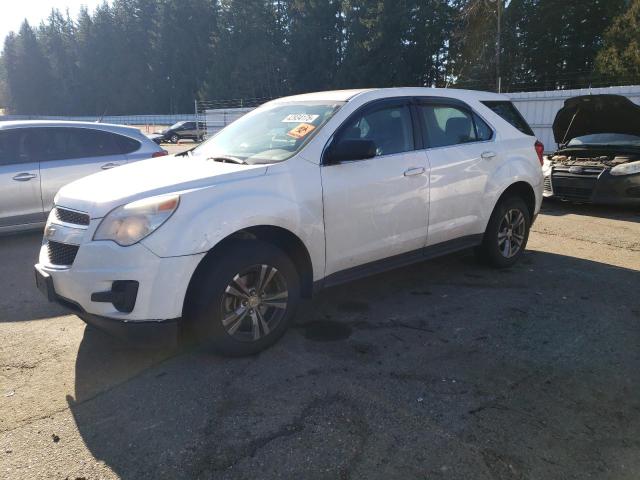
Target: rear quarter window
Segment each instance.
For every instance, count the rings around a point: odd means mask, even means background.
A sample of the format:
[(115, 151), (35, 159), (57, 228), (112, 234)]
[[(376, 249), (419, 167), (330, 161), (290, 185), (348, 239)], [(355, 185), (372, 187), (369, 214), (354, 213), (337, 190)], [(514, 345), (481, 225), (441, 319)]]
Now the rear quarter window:
[(118, 141), (120, 148), (122, 154), (127, 154), (132, 153), (140, 149), (141, 143), (138, 141), (129, 137), (123, 136), (119, 136)]
[(531, 136), (535, 136), (531, 128), (511, 101), (483, 101), (482, 103), (514, 127), (524, 134)]

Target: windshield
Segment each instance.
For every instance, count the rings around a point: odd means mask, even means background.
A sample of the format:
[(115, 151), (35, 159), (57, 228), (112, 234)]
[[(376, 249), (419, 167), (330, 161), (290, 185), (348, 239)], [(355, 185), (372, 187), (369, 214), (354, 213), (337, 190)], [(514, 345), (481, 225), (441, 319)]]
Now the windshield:
[(604, 145), (627, 146), (631, 146), (640, 147), (640, 136), (628, 134), (610, 133), (599, 133), (597, 134), (592, 134), (573, 138), (568, 142), (567, 146), (594, 145)]
[(310, 102), (294, 102), (283, 104), (276, 104), (261, 108), (239, 119), (193, 150), (192, 154), (209, 158), (232, 157), (250, 164), (279, 162), (290, 158), (302, 148), (342, 106), (345, 102)]

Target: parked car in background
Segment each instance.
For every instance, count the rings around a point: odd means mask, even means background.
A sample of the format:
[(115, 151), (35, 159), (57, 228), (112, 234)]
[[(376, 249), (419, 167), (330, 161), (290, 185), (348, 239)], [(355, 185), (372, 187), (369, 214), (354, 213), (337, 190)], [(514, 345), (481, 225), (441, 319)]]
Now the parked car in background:
[[(421, 88), (396, 88), (315, 93), (274, 100), (247, 114), (193, 150), (154, 162), (141, 162), (74, 182), (61, 190), (47, 225), (36, 271), (38, 288), (50, 299), (68, 306), (89, 324), (145, 342), (175, 341), (181, 327), (193, 328), (199, 338), (228, 356), (254, 354), (275, 342), (289, 326), (299, 301), (321, 288), (474, 246), (482, 259), (498, 268), (514, 265), (523, 255), (530, 229), (542, 203), (542, 146), (514, 121), (507, 97), (487, 92)], [(78, 216), (73, 220), (61, 222), (70, 212)]]
[(197, 141), (203, 140), (205, 133), (205, 131), (202, 124), (198, 125), (198, 123), (194, 121), (182, 121), (176, 123), (167, 129), (157, 133), (148, 136), (156, 143), (177, 143), (183, 139), (189, 139)]
[(14, 121), (0, 123), (0, 232), (22, 230), (42, 227), (53, 204), (54, 196), (63, 185), (88, 175), (139, 160), (166, 155), (165, 151), (151, 141), (137, 129), (129, 127), (85, 122), (50, 121)]
[(617, 95), (587, 95), (568, 99), (556, 116), (553, 125), (554, 137), (560, 148), (544, 159), (544, 196), (577, 202), (613, 204), (640, 205), (640, 107), (626, 97)]

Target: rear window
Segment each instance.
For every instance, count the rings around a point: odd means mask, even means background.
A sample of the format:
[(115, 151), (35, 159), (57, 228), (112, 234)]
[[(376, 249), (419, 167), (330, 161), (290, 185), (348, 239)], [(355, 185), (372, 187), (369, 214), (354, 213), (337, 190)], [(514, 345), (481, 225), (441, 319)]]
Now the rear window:
[(534, 133), (530, 127), (512, 102), (508, 101), (484, 101), (482, 103), (521, 132), (527, 135), (534, 136)]

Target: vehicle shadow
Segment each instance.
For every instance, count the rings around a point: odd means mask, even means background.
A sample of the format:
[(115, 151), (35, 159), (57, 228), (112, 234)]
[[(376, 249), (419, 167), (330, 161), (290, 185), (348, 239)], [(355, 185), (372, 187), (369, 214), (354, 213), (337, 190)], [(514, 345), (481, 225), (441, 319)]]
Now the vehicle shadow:
[(640, 223), (640, 207), (618, 206), (597, 205), (576, 203), (554, 199), (545, 199), (542, 205), (541, 213), (546, 215), (555, 216), (563, 216), (569, 214), (620, 220)]
[[(640, 420), (640, 359), (638, 355), (640, 304), (636, 291), (639, 272), (573, 257), (529, 251), (520, 265), (509, 270), (493, 270), (477, 265), (471, 256), (452, 256), (390, 272), (324, 291), (300, 309), (295, 325), (276, 346), (252, 358), (225, 359), (197, 349), (174, 352), (144, 352), (122, 347), (95, 330), (87, 327), (77, 355), (75, 397), (67, 399), (77, 427), (89, 451), (123, 479), (200, 478), (430, 478), (446, 471), (451, 478), (583, 478), (600, 475), (604, 469), (618, 479), (638, 469)], [(615, 297), (603, 296), (604, 291), (616, 291)]]
[(0, 236), (0, 264), (2, 268), (0, 278), (0, 322), (12, 322), (25, 321), (49, 318), (69, 314), (64, 308), (54, 303), (49, 303), (38, 290), (35, 284), (33, 265), (37, 263), (42, 237), (42, 231), (31, 232)]

